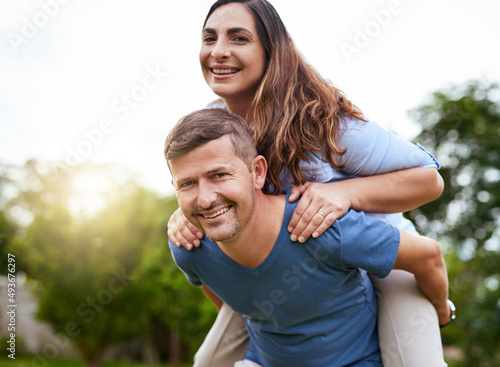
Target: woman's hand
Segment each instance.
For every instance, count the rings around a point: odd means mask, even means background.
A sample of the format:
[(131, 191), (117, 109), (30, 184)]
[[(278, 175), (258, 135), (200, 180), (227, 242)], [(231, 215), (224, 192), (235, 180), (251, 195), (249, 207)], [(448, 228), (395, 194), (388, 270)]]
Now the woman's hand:
[(368, 213), (397, 213), (409, 211), (438, 198), (443, 190), (443, 181), (436, 168), (425, 168), (418, 167), (409, 169), (364, 177), (360, 177), (329, 183), (309, 183), (292, 188), (289, 201), (293, 202), (302, 196), (290, 222), (288, 230), (291, 234), (291, 241), (305, 242), (309, 236), (318, 237), (337, 219), (347, 212), (350, 208)]
[(167, 234), (170, 240), (178, 247), (184, 246), (188, 250), (192, 250), (194, 245), (194, 247), (199, 247), (201, 243), (200, 241), (203, 237), (203, 233), (189, 222), (185, 217), (180, 209), (177, 209), (171, 216), (168, 223), (168, 229)]
[(303, 185), (293, 187), (289, 198), (289, 202), (294, 202), (302, 195), (293, 215), (288, 227), (288, 231), (291, 232), (291, 241), (305, 242), (311, 235), (315, 238), (319, 236), (340, 217), (346, 213), (351, 207), (351, 202), (346, 194), (345, 190), (339, 190), (337, 183), (312, 183), (308, 182)]

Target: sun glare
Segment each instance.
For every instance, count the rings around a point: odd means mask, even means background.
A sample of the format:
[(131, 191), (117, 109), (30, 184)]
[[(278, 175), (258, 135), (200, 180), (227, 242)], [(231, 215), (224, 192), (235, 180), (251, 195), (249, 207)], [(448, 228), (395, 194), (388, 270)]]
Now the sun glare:
[(100, 174), (92, 171), (86, 171), (84, 172), (79, 172), (71, 181), (74, 194), (71, 195), (68, 201), (69, 210), (75, 215), (82, 214), (89, 216), (93, 215), (106, 206), (106, 194), (111, 188), (111, 182)]

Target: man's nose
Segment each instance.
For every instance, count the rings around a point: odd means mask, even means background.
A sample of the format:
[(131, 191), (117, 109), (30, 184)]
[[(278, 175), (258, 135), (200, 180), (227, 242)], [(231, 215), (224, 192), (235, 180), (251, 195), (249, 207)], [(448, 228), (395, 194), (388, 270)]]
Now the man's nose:
[(198, 199), (197, 197), (198, 205), (202, 208), (207, 209), (211, 207), (213, 203), (217, 200), (217, 193), (214, 189), (213, 187), (214, 186), (209, 183), (200, 182), (199, 184), (198, 191)]

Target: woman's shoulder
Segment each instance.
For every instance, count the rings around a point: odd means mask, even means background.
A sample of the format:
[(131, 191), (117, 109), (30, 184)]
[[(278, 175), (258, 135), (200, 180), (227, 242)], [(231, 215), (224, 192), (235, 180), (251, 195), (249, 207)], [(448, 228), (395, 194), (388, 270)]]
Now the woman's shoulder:
[(351, 116), (344, 116), (339, 119), (339, 129), (341, 133), (347, 132), (352, 133), (356, 132), (360, 132), (372, 129), (380, 129), (386, 131), (388, 131), (376, 122), (368, 118), (364, 120), (359, 119)]
[(364, 144), (368, 141), (373, 141), (375, 137), (385, 136), (386, 138), (390, 133), (388, 130), (372, 120), (368, 119), (366, 121), (348, 116), (339, 120), (339, 140), (341, 148), (348, 148), (353, 145), (358, 146), (356, 145)]

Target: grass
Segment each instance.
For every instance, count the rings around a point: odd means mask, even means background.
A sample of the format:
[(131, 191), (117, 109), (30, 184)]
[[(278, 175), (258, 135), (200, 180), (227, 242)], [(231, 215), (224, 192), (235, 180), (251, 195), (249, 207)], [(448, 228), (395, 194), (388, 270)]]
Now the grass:
[[(0, 365), (3, 367), (86, 367), (83, 361), (78, 359), (72, 359), (58, 358), (50, 360), (42, 360), (30, 357), (18, 357), (14, 360), (4, 355), (0, 355)], [(107, 361), (102, 363), (101, 367), (175, 367), (167, 364), (148, 364), (137, 362), (113, 361)], [(187, 367), (190, 365), (185, 365), (183, 366), (175, 366), (178, 367)]]
[[(16, 357), (16, 360), (11, 359), (4, 355), (0, 355), (0, 366), (5, 367), (86, 367), (82, 360), (76, 359), (71, 359), (59, 358), (51, 360), (35, 360), (31, 357)], [(100, 367), (188, 367), (192, 364), (188, 364), (181, 366), (176, 366), (165, 364), (148, 364), (137, 362), (113, 361), (105, 361)], [(447, 360), (448, 366), (451, 367), (458, 367), (462, 365), (459, 362)]]

